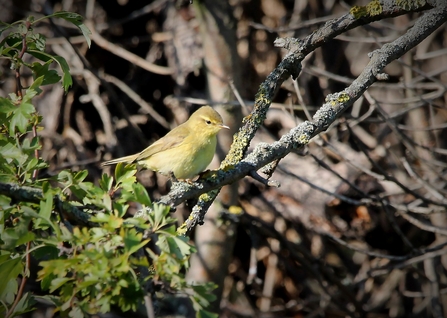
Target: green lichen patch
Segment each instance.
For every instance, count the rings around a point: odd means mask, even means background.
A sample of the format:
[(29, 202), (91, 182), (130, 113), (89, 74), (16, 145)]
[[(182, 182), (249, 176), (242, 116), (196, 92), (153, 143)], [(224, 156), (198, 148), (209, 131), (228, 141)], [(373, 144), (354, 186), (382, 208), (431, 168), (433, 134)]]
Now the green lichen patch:
[(369, 16), (375, 16), (380, 15), (383, 11), (382, 4), (381, 6), (380, 1), (376, 0), (372, 0), (367, 6), (366, 5)]
[(426, 1), (424, 0), (396, 0), (396, 4), (397, 6), (402, 8), (407, 11), (418, 9), (426, 5)]
[(356, 19), (361, 19), (359, 18), (366, 17), (368, 14), (368, 12), (365, 6), (353, 6), (350, 10), (350, 14)]
[(365, 17), (371, 17), (379, 15), (383, 12), (383, 9), (381, 4), (379, 0), (372, 0), (370, 3), (365, 6), (354, 6), (350, 9), (350, 13), (355, 19), (359, 19)]

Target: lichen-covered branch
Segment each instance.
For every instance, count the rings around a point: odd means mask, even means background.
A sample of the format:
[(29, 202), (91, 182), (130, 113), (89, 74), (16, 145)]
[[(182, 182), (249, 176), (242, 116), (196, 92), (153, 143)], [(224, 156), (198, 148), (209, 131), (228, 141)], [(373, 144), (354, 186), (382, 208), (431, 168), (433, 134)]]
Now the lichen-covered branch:
[[(175, 206), (188, 199), (201, 196), (198, 205), (194, 207), (192, 215), (185, 223), (180, 232), (184, 233), (203, 222), (204, 215), (222, 186), (234, 182), (271, 163), (284, 157), (290, 152), (307, 144), (315, 136), (326, 129), (370, 87), (382, 74), (384, 67), (416, 46), (442, 24), (447, 21), (447, 8), (443, 0), (433, 1), (418, 1), (408, 6), (404, 0), (399, 1), (383, 1), (380, 10), (375, 7), (352, 9), (351, 13), (330, 21), (302, 40), (291, 38), (279, 39), (275, 42), (277, 46), (287, 49), (289, 53), (260, 86), (252, 113), (243, 119), (243, 125), (234, 138), (232, 147), (219, 170), (210, 172), (207, 177), (191, 184), (182, 182), (173, 184), (171, 191), (160, 199), (160, 203)], [(301, 62), (306, 55), (329, 40), (350, 29), (379, 20), (421, 10), (427, 10), (406, 33), (394, 41), (371, 53), (371, 60), (357, 79), (343, 91), (326, 97), (326, 102), (314, 116), (312, 121), (307, 121), (294, 128), (279, 140), (271, 144), (262, 143), (257, 146), (252, 153), (246, 155), (248, 147), (259, 126), (263, 123), (273, 98), (283, 82), (291, 76), (296, 78), (301, 70)], [(33, 202), (38, 203), (43, 196), (39, 189), (4, 183), (0, 183), (0, 193), (18, 201)], [(81, 223), (89, 224), (89, 214), (59, 198), (55, 198), (58, 209), (68, 213)]]
[[(382, 74), (384, 67), (394, 60), (400, 57), (418, 44), (447, 20), (447, 7), (440, 1), (434, 4), (434, 8), (429, 10), (416, 21), (415, 25), (403, 35), (394, 41), (371, 53), (371, 60), (357, 79), (342, 92), (327, 96), (326, 102), (315, 114), (312, 121), (306, 121), (293, 129), (278, 141), (271, 144), (259, 144), (254, 151), (244, 158), (247, 148), (256, 131), (264, 120), (268, 109), (274, 96), (283, 82), (291, 75), (296, 77), (300, 71), (301, 63), (305, 53), (309, 52), (326, 41), (345, 31), (358, 25), (387, 17), (406, 13), (406, 9), (391, 4), (383, 5), (381, 14), (359, 16), (357, 20), (354, 16), (347, 15), (328, 23), (322, 28), (301, 41), (296, 39), (285, 39), (277, 42), (280, 46), (290, 49), (289, 53), (278, 66), (261, 85), (256, 97), (254, 111), (244, 119), (244, 124), (234, 139), (231, 150), (221, 165), (220, 170), (213, 172), (210, 177), (192, 184), (179, 183), (174, 184), (169, 194), (161, 198), (160, 202), (171, 205), (177, 205), (185, 200), (213, 190), (213, 192), (199, 198), (199, 203), (194, 208), (191, 215), (180, 229), (180, 233), (186, 233), (198, 224), (202, 224), (205, 213), (222, 186), (236, 181), (251, 173), (250, 171), (259, 169), (273, 161), (282, 158), (294, 149), (298, 149), (307, 144), (315, 136), (326, 129), (370, 87)], [(426, 2), (422, 1), (418, 10), (427, 6)]]
[[(43, 199), (44, 195), (40, 189), (34, 188), (27, 186), (20, 186), (16, 184), (6, 183), (0, 183), (0, 194), (4, 195), (10, 198), (15, 201), (19, 202), (23, 202), (38, 203)], [(91, 215), (81, 210), (80, 208), (73, 205), (66, 201), (62, 200), (56, 195), (54, 198), (55, 205), (60, 211), (65, 213), (69, 215), (78, 222), (86, 225), (90, 225), (94, 224), (89, 220)]]

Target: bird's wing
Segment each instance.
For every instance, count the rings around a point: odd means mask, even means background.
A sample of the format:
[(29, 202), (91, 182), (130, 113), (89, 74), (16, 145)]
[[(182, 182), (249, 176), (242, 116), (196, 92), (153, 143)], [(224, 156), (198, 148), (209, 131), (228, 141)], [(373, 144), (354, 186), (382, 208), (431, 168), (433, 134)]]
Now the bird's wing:
[[(179, 126), (173, 130), (163, 137), (155, 142), (140, 153), (134, 161), (139, 162), (137, 161), (146, 159), (155, 154), (161, 152), (165, 150), (174, 148), (179, 146), (185, 139), (188, 135), (189, 132), (187, 128)], [(175, 134), (171, 134), (174, 132), (175, 130)]]

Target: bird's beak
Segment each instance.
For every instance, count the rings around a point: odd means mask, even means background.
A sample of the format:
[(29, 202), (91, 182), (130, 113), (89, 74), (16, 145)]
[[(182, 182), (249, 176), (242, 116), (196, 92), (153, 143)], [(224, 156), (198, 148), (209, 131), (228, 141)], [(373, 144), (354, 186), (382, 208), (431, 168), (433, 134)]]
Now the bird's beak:
[(231, 128), (227, 126), (222, 124), (221, 126), (220, 124), (220, 128), (230, 129)]

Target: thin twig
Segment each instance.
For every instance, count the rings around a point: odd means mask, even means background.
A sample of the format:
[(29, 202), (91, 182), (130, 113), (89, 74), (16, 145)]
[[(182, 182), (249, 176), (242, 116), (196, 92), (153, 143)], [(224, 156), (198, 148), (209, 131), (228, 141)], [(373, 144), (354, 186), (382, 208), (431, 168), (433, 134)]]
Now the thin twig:
[(100, 47), (142, 68), (150, 72), (161, 75), (171, 75), (174, 73), (172, 69), (173, 68), (161, 66), (153, 64), (133, 53), (109, 41), (104, 38), (95, 30), (95, 26), (90, 22), (86, 22), (87, 27), (92, 31), (91, 39)]

